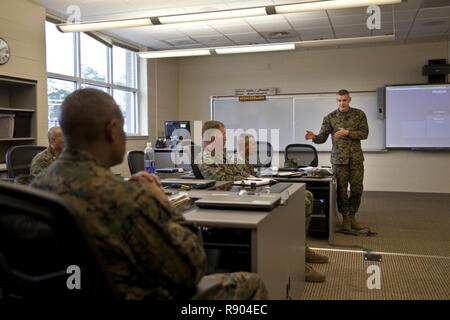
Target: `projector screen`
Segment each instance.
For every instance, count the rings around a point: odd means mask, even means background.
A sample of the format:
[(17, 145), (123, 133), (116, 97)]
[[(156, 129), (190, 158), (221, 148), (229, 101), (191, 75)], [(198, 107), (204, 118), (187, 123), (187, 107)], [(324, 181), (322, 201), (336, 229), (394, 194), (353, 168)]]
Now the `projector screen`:
[(437, 85), (424, 85), (390, 86), (386, 86), (386, 148), (450, 148), (450, 84), (445, 84)]

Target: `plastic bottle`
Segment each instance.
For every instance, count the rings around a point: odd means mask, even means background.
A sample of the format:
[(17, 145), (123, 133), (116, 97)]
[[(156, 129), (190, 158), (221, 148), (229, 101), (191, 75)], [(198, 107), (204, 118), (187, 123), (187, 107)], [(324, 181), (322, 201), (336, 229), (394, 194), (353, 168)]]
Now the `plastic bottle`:
[(151, 173), (155, 173), (156, 172), (155, 163), (155, 155), (154, 151), (150, 142), (147, 142), (146, 147), (144, 151), (144, 168), (147, 172)]

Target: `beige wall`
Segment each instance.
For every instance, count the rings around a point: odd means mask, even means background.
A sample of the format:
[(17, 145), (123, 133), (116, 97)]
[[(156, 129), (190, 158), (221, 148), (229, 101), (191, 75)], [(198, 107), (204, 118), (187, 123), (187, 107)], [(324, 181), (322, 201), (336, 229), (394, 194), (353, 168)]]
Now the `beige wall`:
[(37, 80), (37, 143), (47, 145), (47, 91), (45, 58), (45, 8), (25, 0), (1, 0), (0, 19), (0, 37), (5, 39), (9, 43), (11, 54), (10, 61), (6, 64), (0, 66), (0, 74), (10, 76), (23, 78)]
[[(413, 83), (424, 83), (427, 79), (421, 75), (421, 69), (428, 59), (448, 57), (448, 44), (444, 42), (419, 44), (380, 46), (358, 48), (320, 49), (304, 51), (236, 55), (186, 58), (179, 60), (179, 119), (208, 120), (210, 113), (210, 97), (214, 95), (233, 95), (236, 88), (246, 88), (276, 87), (283, 93), (334, 92), (341, 88), (347, 88), (354, 91), (363, 90), (374, 90), (378, 87), (390, 84)], [(441, 192), (450, 193), (450, 152), (390, 151), (386, 153), (366, 153), (366, 161), (365, 190), (375, 190), (419, 192)], [(329, 164), (329, 153), (320, 153), (320, 164)]]

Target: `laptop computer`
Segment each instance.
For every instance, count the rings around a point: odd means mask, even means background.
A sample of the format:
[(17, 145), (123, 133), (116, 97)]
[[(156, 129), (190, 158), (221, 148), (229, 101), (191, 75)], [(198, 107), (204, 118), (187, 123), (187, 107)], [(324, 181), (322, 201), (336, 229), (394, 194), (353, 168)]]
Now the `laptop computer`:
[(258, 195), (210, 195), (202, 198), (196, 201), (195, 203), (198, 207), (205, 208), (239, 209), (254, 210), (271, 210), (277, 206), (280, 202), (281, 198), (280, 194), (262, 194)]
[(177, 188), (181, 188), (181, 186), (187, 186), (193, 189), (203, 189), (214, 186), (216, 182), (215, 180), (193, 179), (171, 178), (166, 178), (168, 179), (163, 179), (162, 178), (161, 183), (164, 187)]

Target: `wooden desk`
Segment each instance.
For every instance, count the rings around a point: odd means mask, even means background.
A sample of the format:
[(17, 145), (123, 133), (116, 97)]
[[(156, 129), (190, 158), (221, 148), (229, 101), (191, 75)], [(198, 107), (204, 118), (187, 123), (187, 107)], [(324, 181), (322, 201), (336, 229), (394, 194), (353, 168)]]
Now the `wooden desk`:
[[(185, 218), (205, 230), (217, 228), (228, 228), (232, 230), (247, 230), (250, 235), (248, 244), (251, 252), (251, 266), (249, 270), (241, 270), (258, 273), (262, 278), (268, 290), (270, 299), (301, 299), (304, 287), (305, 251), (305, 215), (304, 211), (305, 205), (304, 200), (305, 184), (295, 183), (282, 193), (282, 197), (289, 197), (285, 205), (281, 205), (270, 211), (229, 210), (217, 209), (202, 209), (195, 207), (183, 213)], [(216, 191), (193, 190), (188, 193), (194, 198), (200, 198), (212, 193), (226, 194), (228, 192)], [(228, 241), (224, 241), (223, 245), (228, 245)], [(228, 239), (231, 243), (234, 239)]]

